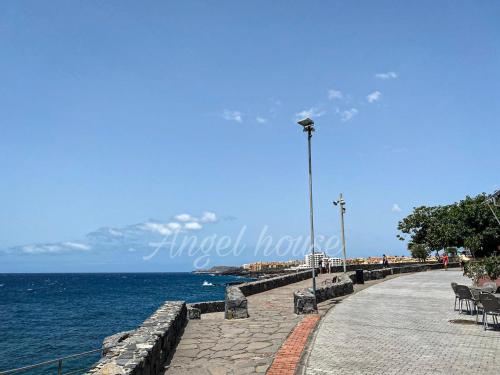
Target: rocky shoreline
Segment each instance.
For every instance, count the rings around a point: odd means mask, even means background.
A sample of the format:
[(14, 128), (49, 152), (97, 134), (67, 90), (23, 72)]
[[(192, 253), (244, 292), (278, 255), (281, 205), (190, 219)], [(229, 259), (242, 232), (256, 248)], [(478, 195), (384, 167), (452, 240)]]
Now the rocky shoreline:
[(246, 270), (241, 267), (225, 266), (215, 266), (209, 269), (201, 269), (192, 271), (193, 274), (205, 274), (216, 275), (233, 276), (237, 276), (249, 278), (254, 279), (265, 279), (282, 275), (285, 275), (296, 272), (291, 271), (277, 270), (266, 270), (265, 272), (251, 271)]

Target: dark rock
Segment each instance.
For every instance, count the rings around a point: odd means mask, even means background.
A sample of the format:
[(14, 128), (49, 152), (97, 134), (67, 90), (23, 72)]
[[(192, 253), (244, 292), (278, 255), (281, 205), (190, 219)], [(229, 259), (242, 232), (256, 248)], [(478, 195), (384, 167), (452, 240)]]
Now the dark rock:
[(197, 308), (192, 307), (188, 307), (188, 319), (190, 320), (201, 319), (201, 310)]
[(294, 292), (294, 313), (299, 315), (317, 313), (317, 308), (316, 301), (312, 292), (308, 290), (302, 290), (300, 291)]
[(231, 286), (226, 288), (225, 307), (225, 319), (238, 319), (247, 318), (248, 316), (247, 299), (241, 291), (238, 286)]

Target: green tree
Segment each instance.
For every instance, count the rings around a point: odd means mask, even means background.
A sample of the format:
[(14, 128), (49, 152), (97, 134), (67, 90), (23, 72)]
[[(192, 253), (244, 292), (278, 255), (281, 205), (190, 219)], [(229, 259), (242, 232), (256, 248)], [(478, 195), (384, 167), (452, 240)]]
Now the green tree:
[(415, 208), (413, 212), (398, 223), (398, 229), (403, 234), (398, 234), (398, 239), (405, 240), (405, 235), (409, 235), (411, 244), (420, 244), (433, 251), (437, 251), (451, 247), (467, 247), (476, 255), (481, 257), (493, 254), (500, 248), (500, 227), (490, 209), (485, 203), (486, 195), (481, 194), (475, 197), (468, 197), (452, 205), (430, 207), (422, 206)]
[(415, 258), (422, 262), (425, 262), (428, 257), (429, 257), (431, 250), (422, 244), (418, 244), (412, 243), (410, 242), (408, 245), (408, 249), (410, 252), (413, 258)]

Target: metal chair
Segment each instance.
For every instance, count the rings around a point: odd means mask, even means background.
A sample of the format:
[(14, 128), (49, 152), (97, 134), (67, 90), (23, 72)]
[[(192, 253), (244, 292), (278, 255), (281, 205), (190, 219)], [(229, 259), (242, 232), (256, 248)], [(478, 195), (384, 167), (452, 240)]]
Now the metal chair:
[(476, 288), (469, 288), (473, 297), (475, 310), (476, 310), (476, 324), (478, 321), (479, 310), (481, 310), (483, 313), (483, 324), (484, 322), (484, 308), (480, 300), (480, 295), (482, 291)]
[(456, 306), (457, 302), (458, 299), (458, 302), (460, 298), (459, 297), (456, 291), (456, 287), (458, 284), (454, 282), (453, 283), (452, 281), (451, 286), (455, 295), (454, 310), (455, 311), (457, 310)]
[(464, 300), (465, 301), (467, 309), (470, 313), (471, 315), (475, 305), (473, 296), (468, 286), (460, 284), (456, 285), (456, 293), (458, 294), (459, 300), (459, 310), (461, 314), (463, 310), (462, 308)]
[(483, 322), (484, 330), (486, 330), (488, 325), (488, 321), (487, 319), (488, 315), (492, 315), (494, 325), (498, 325), (498, 316), (500, 316), (500, 298), (496, 297), (492, 294), (488, 293), (481, 293), (479, 296), (481, 304), (483, 305)]

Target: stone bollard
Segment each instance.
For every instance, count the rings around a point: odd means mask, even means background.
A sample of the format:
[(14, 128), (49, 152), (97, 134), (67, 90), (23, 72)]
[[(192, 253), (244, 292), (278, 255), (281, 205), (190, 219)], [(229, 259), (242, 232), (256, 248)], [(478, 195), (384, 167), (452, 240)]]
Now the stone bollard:
[(235, 286), (231, 287), (231, 286), (226, 288), (225, 305), (225, 319), (237, 319), (248, 318), (247, 300), (239, 288)]
[(356, 283), (359, 284), (364, 284), (364, 273), (363, 269), (356, 269), (355, 273), (356, 277)]
[(188, 319), (190, 320), (194, 320), (201, 319), (201, 311), (199, 308), (189, 307), (188, 308), (187, 312), (188, 314)]
[(317, 313), (317, 309), (316, 300), (314, 295), (311, 291), (307, 290), (303, 290), (294, 292), (294, 314), (308, 314)]

